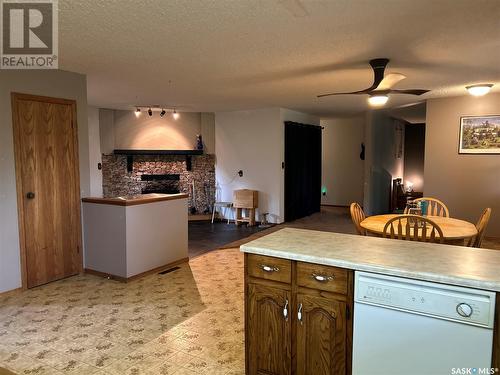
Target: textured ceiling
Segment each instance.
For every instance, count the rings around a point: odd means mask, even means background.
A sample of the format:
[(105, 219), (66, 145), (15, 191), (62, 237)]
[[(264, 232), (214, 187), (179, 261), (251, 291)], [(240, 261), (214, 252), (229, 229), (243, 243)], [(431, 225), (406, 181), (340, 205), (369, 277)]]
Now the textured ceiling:
[[(365, 96), (342, 96), (317, 99), (316, 94), (335, 91), (349, 91), (368, 87), (372, 80), (372, 73), (367, 63), (370, 58), (387, 57), (391, 59), (387, 72), (404, 73), (408, 78), (398, 84), (395, 88), (421, 88), (433, 90), (421, 98), (463, 95), (464, 85), (483, 81), (497, 83), (495, 90), (500, 90), (500, 0), (301, 0), (142, 0), (60, 0), (60, 68), (87, 74), (89, 104), (112, 108), (127, 108), (137, 104), (159, 104), (169, 106), (182, 106), (191, 111), (225, 111), (277, 106), (323, 115), (350, 114), (368, 109)], [(391, 96), (388, 106), (398, 106), (415, 102), (415, 96)]]

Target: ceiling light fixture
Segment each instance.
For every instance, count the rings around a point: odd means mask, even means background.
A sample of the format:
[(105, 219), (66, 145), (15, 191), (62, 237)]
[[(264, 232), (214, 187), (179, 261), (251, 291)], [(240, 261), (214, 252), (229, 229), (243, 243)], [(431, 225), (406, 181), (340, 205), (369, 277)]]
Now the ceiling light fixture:
[(141, 113), (141, 109), (137, 107), (135, 112), (136, 118), (137, 116), (138, 118)]
[(160, 117), (163, 118), (166, 113), (166, 112), (163, 108), (160, 113)]
[(148, 110), (148, 114), (150, 117), (154, 114), (153, 113), (151, 106)]
[(470, 94), (474, 96), (482, 96), (486, 95), (490, 91), (493, 86), (493, 84), (478, 84), (474, 85), (466, 86), (466, 88), (469, 93)]
[(370, 95), (368, 99), (368, 103), (372, 106), (377, 107), (382, 106), (386, 104), (389, 98), (387, 95), (373, 94), (375, 95)]
[(173, 118), (176, 120), (180, 117), (179, 112), (178, 114), (174, 108), (173, 114)]

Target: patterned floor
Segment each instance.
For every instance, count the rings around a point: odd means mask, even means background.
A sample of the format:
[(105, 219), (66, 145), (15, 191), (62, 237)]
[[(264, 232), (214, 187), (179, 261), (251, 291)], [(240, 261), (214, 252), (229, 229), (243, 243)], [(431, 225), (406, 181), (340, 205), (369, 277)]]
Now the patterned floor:
[(0, 365), (19, 374), (109, 374), (114, 375), (137, 374), (244, 374), (243, 285), (243, 256), (237, 249), (229, 249), (208, 253), (192, 260), (178, 270), (164, 275), (154, 275), (126, 284), (87, 275), (78, 276), (56, 282), (9, 297), (0, 298)]

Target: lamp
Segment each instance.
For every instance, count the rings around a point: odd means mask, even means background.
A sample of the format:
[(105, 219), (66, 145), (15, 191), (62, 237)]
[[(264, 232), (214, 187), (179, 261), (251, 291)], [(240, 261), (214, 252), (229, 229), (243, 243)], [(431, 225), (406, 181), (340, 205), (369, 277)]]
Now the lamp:
[(466, 88), (469, 93), (470, 94), (474, 96), (482, 96), (486, 95), (490, 91), (493, 86), (493, 84), (476, 84), (474, 85), (466, 86)]
[(368, 103), (372, 106), (376, 107), (385, 105), (387, 102), (389, 98), (387, 95), (383, 95), (375, 94), (374, 95), (370, 95), (368, 99)]

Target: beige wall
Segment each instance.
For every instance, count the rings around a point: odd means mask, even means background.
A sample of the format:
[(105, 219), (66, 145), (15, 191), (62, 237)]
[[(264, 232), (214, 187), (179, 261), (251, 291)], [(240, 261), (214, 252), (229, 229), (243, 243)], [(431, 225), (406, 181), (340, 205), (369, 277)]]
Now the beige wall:
[(365, 123), (365, 139), (366, 151), (364, 167), (364, 203), (363, 207), (365, 212), (370, 215), (389, 213), (390, 209), (390, 199), (393, 179), (403, 177), (403, 154), (398, 155), (397, 150), (403, 139), (399, 137), (396, 128), (401, 121), (393, 118), (384, 110), (375, 110), (366, 112)]
[(77, 112), (79, 147), (80, 179), (81, 196), (88, 196), (90, 191), (89, 176), (89, 155), (86, 80), (84, 75), (69, 72), (53, 70), (33, 70), (7, 71), (0, 71), (0, 170), (2, 174), (0, 181), (0, 292), (17, 288), (21, 286), (21, 274), (18, 223), (17, 202), (14, 157), (11, 105), (11, 92), (15, 92), (77, 100)]
[(213, 113), (186, 112), (181, 113), (179, 119), (175, 120), (168, 113), (164, 118), (160, 118), (159, 112), (154, 112), (152, 118), (144, 111), (137, 117), (133, 111), (100, 109), (100, 136), (101, 152), (107, 154), (112, 153), (114, 149), (139, 149), (162, 150), (188, 150), (196, 148), (197, 135), (202, 134), (206, 153), (215, 153), (215, 121)]
[(98, 164), (101, 163), (100, 131), (99, 120), (99, 108), (88, 106), (88, 128), (89, 150), (89, 159), (90, 181), (90, 195), (93, 196), (98, 197), (102, 196), (102, 171), (98, 168)]
[(361, 143), (364, 142), (365, 120), (365, 116), (356, 116), (358, 117), (321, 119), (321, 124), (324, 128), (323, 132), (322, 147), (323, 158), (322, 161), (322, 184), (326, 191), (326, 195), (322, 195), (322, 204), (335, 205), (348, 205), (353, 202), (363, 203), (364, 161), (360, 159)]
[(500, 155), (470, 155), (458, 154), (460, 116), (469, 115), (500, 115), (500, 94), (490, 94), (480, 98), (468, 96), (438, 99), (430, 99), (427, 104), (425, 161), (424, 178), (425, 182), (424, 195), (436, 197), (445, 202), (449, 208), (451, 216), (476, 222), (483, 209), (487, 207), (492, 207), (492, 215), (487, 232), (489, 236), (500, 237)]
[(171, 115), (167, 115), (163, 118), (160, 118), (159, 113), (155, 112), (151, 117), (144, 111), (137, 118), (133, 111), (128, 111), (116, 110), (114, 113), (114, 127), (115, 149), (154, 149), (185, 150), (194, 149), (196, 145), (196, 136), (201, 133), (201, 113), (182, 113), (178, 120), (174, 120)]

